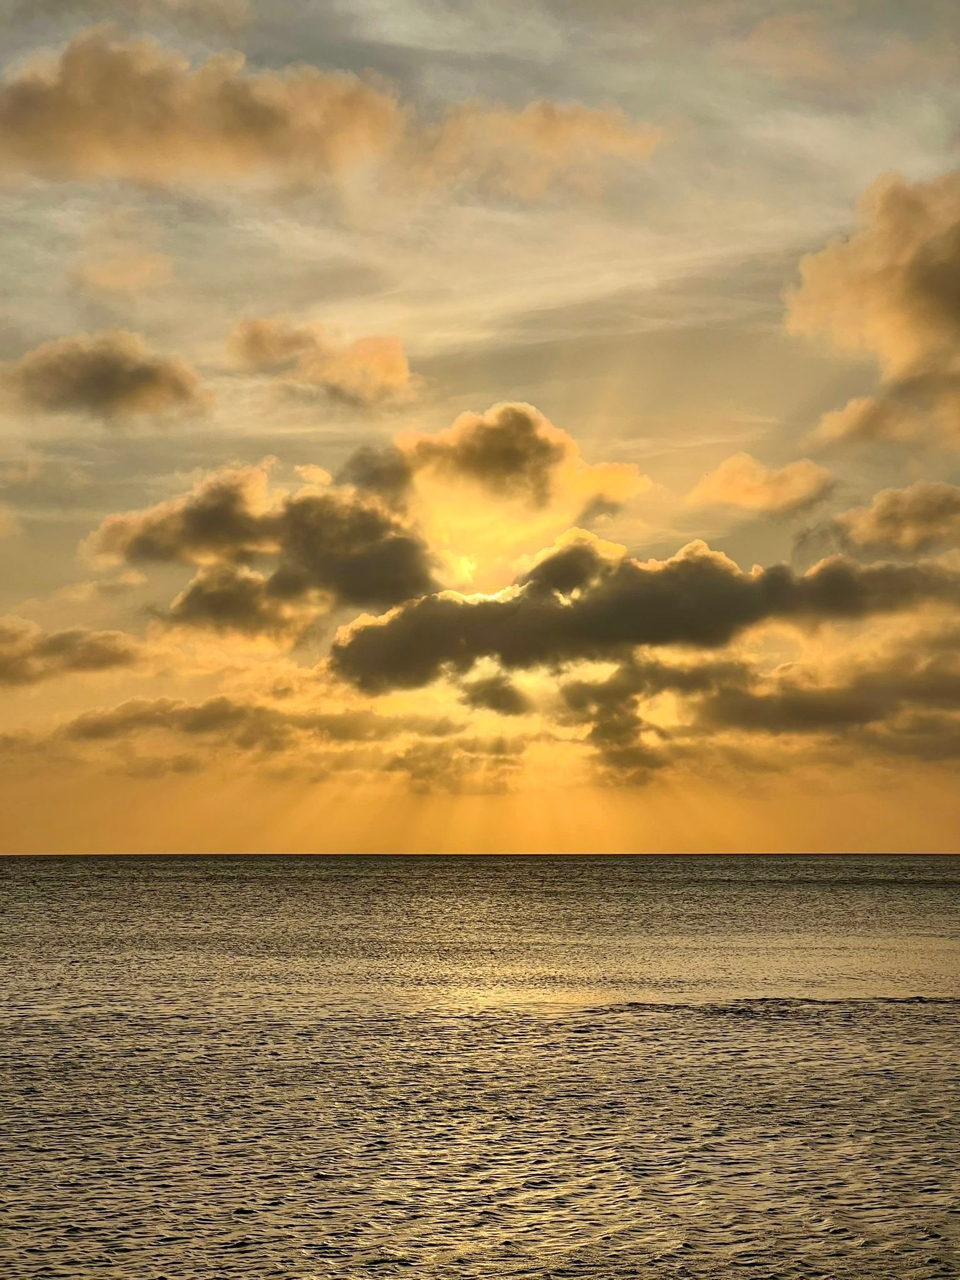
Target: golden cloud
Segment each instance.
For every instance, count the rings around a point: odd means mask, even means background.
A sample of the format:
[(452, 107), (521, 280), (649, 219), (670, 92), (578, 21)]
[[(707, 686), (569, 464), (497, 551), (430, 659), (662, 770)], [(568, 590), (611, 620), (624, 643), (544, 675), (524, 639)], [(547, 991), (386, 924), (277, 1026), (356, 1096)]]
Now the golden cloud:
[(116, 179), (172, 185), (257, 177), (285, 181), (337, 181), (372, 164), (389, 168), (395, 184), (458, 186), (464, 182), (495, 193), (534, 198), (562, 179), (580, 187), (598, 182), (604, 157), (636, 161), (651, 154), (658, 132), (618, 111), (534, 101), (518, 111), (480, 101), (459, 106), (435, 121), (424, 121), (389, 89), (351, 74), (298, 65), (281, 70), (248, 70), (241, 52), (217, 54), (194, 68), (186, 57), (151, 40), (127, 40), (106, 26), (81, 31), (60, 54), (35, 58), (0, 87), (0, 171), (58, 180)]
[(292, 384), (317, 388), (334, 397), (356, 405), (370, 406), (409, 398), (416, 386), (400, 339), (387, 335), (371, 335), (347, 343), (319, 324), (297, 325), (284, 316), (242, 320), (228, 338), (228, 348), (240, 364), (254, 371), (280, 373)]
[(831, 472), (808, 459), (802, 459), (778, 468), (769, 468), (746, 453), (741, 453), (724, 460), (716, 470), (703, 477), (687, 496), (686, 503), (695, 506), (725, 505), (751, 512), (773, 515), (793, 514), (813, 505), (828, 495), (834, 485)]

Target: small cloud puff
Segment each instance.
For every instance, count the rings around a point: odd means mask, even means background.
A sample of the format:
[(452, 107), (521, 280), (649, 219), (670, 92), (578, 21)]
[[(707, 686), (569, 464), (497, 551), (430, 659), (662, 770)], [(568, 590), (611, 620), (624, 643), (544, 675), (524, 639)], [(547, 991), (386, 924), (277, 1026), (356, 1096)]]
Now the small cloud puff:
[(347, 343), (318, 324), (296, 325), (286, 316), (242, 320), (228, 338), (228, 348), (242, 366), (253, 371), (281, 374), (291, 385), (318, 389), (333, 397), (354, 405), (369, 406), (408, 399), (418, 384), (413, 377), (400, 338), (386, 335), (371, 335)]
[(790, 515), (810, 507), (828, 495), (834, 484), (830, 471), (805, 458), (778, 468), (767, 467), (745, 452), (727, 459), (714, 471), (703, 477), (685, 499), (688, 504), (694, 506), (726, 505), (750, 512), (772, 515)]
[(1, 378), (6, 388), (25, 408), (48, 413), (76, 413), (97, 416), (113, 422), (145, 415), (178, 415), (199, 413), (210, 401), (193, 369), (184, 361), (151, 353), (142, 336), (122, 330), (114, 330), (92, 335), (84, 334), (58, 339), (40, 345), (4, 369)]

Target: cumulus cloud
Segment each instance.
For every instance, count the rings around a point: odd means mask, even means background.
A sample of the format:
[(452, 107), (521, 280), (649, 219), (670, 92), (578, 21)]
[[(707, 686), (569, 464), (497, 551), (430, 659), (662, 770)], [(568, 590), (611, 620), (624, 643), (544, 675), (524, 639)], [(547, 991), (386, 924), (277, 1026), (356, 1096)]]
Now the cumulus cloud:
[(308, 601), (301, 592), (295, 601), (281, 598), (270, 590), (268, 579), (264, 575), (250, 569), (229, 564), (219, 564), (203, 568), (173, 600), (168, 611), (159, 615), (172, 623), (187, 627), (202, 627), (217, 631), (255, 636), (263, 635), (279, 639), (305, 631), (312, 619)]
[(398, 435), (392, 444), (379, 449), (364, 447), (348, 460), (337, 479), (380, 493), (395, 503), (410, 495), (417, 476), (428, 475), (446, 485), (452, 482), (472, 484), (502, 498), (517, 500), (541, 508), (560, 498), (578, 514), (602, 502), (610, 510), (647, 489), (650, 482), (633, 464), (586, 464), (572, 435), (555, 426), (531, 404), (502, 402), (483, 413), (463, 412), (448, 429), (432, 434), (410, 432)]
[(960, 487), (941, 482), (917, 482), (904, 488), (887, 488), (876, 494), (869, 504), (850, 509), (815, 527), (803, 535), (800, 541), (801, 546), (826, 538), (845, 548), (861, 549), (885, 555), (912, 554), (960, 544)]
[(745, 629), (772, 618), (811, 622), (858, 618), (905, 609), (930, 600), (960, 603), (960, 577), (939, 565), (860, 565), (840, 557), (824, 561), (802, 576), (781, 565), (744, 574), (730, 559), (695, 542), (670, 560), (641, 563), (581, 533), (545, 555), (513, 588), (491, 597), (466, 597), (450, 592), (419, 598), (377, 620), (362, 619), (339, 634), (330, 653), (334, 673), (370, 692), (423, 686), (446, 670), (465, 674), (479, 658), (490, 657), (506, 668), (565, 665), (579, 660), (622, 659), (636, 646), (678, 644), (704, 648), (721, 647)]
[(778, 468), (768, 468), (745, 452), (724, 460), (716, 470), (704, 476), (687, 496), (687, 503), (694, 506), (725, 505), (752, 512), (774, 515), (793, 514), (810, 507), (829, 494), (834, 484), (830, 471), (808, 459), (802, 459)]
[(21, 617), (5, 616), (0, 619), (0, 685), (29, 685), (67, 674), (96, 672), (135, 666), (141, 659), (141, 647), (132, 637), (118, 631), (94, 631), (77, 627), (49, 633)]
[(865, 351), (877, 357), (884, 379), (876, 396), (861, 397), (823, 419), (813, 436), (817, 441), (934, 439), (955, 445), (960, 438), (957, 426), (960, 403), (960, 173), (952, 172), (930, 182), (910, 184), (900, 177), (888, 177), (871, 187), (862, 198), (857, 229), (801, 260), (799, 286), (787, 295), (787, 326), (796, 332), (827, 335), (840, 349)]
[(227, 340), (229, 348), (237, 360), (248, 369), (282, 374), (290, 383), (303, 387), (314, 387), (348, 403), (367, 406), (409, 398), (416, 386), (400, 338), (376, 334), (347, 343), (319, 325), (296, 325), (286, 316), (242, 320)]
[(495, 407), (485, 414), (468, 413), (461, 415), (449, 429), (431, 436), (411, 436), (403, 443), (414, 468), (428, 466), (441, 472), (472, 480), (490, 489), (521, 492), (539, 506), (546, 502), (560, 465), (572, 455), (576, 447), (571, 437), (554, 427), (530, 405), (506, 404)]
[(927, 644), (921, 636), (895, 646), (892, 651), (876, 658), (858, 660), (830, 679), (788, 668), (754, 680), (749, 687), (724, 685), (713, 690), (700, 704), (696, 721), (702, 725), (757, 734), (827, 735), (883, 726), (888, 735), (895, 735), (900, 726), (911, 721), (919, 713), (960, 711), (960, 669), (954, 648), (945, 649), (943, 641), (956, 640), (955, 632), (947, 631)]
[(683, 666), (663, 662), (648, 652), (635, 654), (619, 664), (611, 674), (601, 679), (575, 678), (559, 686), (565, 715), (575, 723), (589, 725), (586, 741), (595, 751), (601, 766), (601, 777), (608, 782), (636, 785), (646, 782), (655, 771), (665, 768), (682, 753), (661, 726), (649, 722), (640, 714), (639, 703), (667, 692), (691, 696), (701, 695), (728, 684), (737, 687), (748, 679), (749, 668), (733, 660), (710, 661)]
[[(200, 566), (200, 573), (172, 605), (168, 618), (184, 625), (205, 625), (220, 630), (279, 635), (287, 629), (295, 633), (307, 627), (311, 613), (325, 607), (387, 607), (435, 588), (432, 560), (425, 543), (398, 515), (373, 498), (350, 490), (305, 488), (297, 492), (269, 489), (269, 463), (256, 467), (230, 469), (207, 476), (190, 493), (147, 509), (108, 517), (85, 546), (90, 555), (135, 564), (173, 562)], [(269, 573), (263, 574), (250, 567), (260, 557), (275, 561)]]
[(884, 383), (875, 395), (856, 397), (840, 408), (825, 414), (810, 437), (810, 444), (827, 447), (853, 443), (892, 442), (904, 445), (934, 445), (950, 448), (956, 447), (960, 438), (960, 368), (918, 372)]
[(414, 478), (414, 469), (410, 459), (396, 445), (376, 446), (365, 445), (354, 451), (337, 474), (336, 479), (338, 483), (349, 485), (377, 494), (393, 506), (405, 506)]
[(167, 184), (260, 177), (298, 181), (336, 181), (374, 164), (388, 167), (394, 183), (471, 185), (520, 197), (536, 197), (561, 180), (582, 187), (598, 181), (604, 157), (634, 161), (648, 157), (657, 140), (656, 131), (618, 111), (537, 101), (518, 111), (482, 102), (461, 105), (436, 120), (422, 120), (388, 88), (349, 75), (298, 64), (282, 70), (248, 70), (240, 52), (220, 53), (194, 68), (185, 56), (153, 41), (125, 39), (106, 26), (80, 32), (60, 54), (37, 59), (13, 74), (0, 90), (0, 170), (58, 180), (103, 178)]
[(182, 360), (152, 354), (141, 336), (119, 329), (94, 335), (82, 334), (43, 343), (3, 370), (3, 383), (26, 408), (49, 413), (81, 413), (114, 420), (146, 415), (199, 413), (209, 400), (194, 370)]

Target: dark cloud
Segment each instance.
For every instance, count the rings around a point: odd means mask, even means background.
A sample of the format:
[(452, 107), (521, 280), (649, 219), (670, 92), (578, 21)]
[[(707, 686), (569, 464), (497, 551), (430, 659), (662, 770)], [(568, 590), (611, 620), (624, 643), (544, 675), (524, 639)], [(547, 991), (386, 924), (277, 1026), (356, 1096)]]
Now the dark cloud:
[(52, 413), (84, 413), (113, 420), (146, 415), (198, 413), (209, 401), (194, 370), (183, 361), (151, 354), (141, 336), (118, 329), (96, 335), (81, 334), (44, 343), (4, 369), (4, 382), (26, 408)]
[(720, 647), (749, 627), (774, 617), (807, 622), (860, 618), (905, 609), (931, 599), (960, 604), (960, 576), (937, 565), (860, 565), (840, 557), (822, 562), (806, 574), (796, 575), (784, 565), (745, 574), (731, 561), (699, 542), (669, 561), (641, 563), (627, 557), (608, 559), (585, 537), (548, 555), (512, 590), (491, 598), (463, 598), (448, 592), (415, 600), (375, 623), (360, 623), (337, 636), (331, 655), (333, 669), (345, 679), (369, 691), (426, 685), (445, 669), (466, 673), (480, 657), (491, 657), (507, 668), (562, 665), (580, 660), (622, 658), (638, 645), (680, 644), (704, 648)]
[(387, 740), (408, 729), (426, 736), (447, 736), (455, 729), (450, 721), (442, 719), (388, 717), (364, 710), (292, 710), (221, 695), (196, 704), (170, 698), (132, 699), (106, 711), (90, 711), (75, 718), (59, 731), (61, 737), (75, 741), (129, 741), (140, 734), (156, 731), (187, 737), (217, 738), (240, 750), (273, 753), (287, 749), (302, 734), (336, 743)]
[(728, 689), (717, 692), (705, 704), (700, 718), (702, 724), (766, 733), (819, 733), (872, 723), (885, 719), (890, 709), (889, 699), (879, 692), (843, 687), (782, 689), (764, 694), (742, 689)]
[(554, 498), (568, 496), (588, 518), (619, 509), (623, 501), (641, 491), (648, 483), (632, 464), (587, 465), (572, 435), (554, 426), (533, 406), (522, 403), (502, 403), (482, 414), (470, 412), (460, 415), (448, 429), (429, 435), (406, 432), (386, 447), (362, 447), (346, 463), (338, 478), (379, 493), (394, 504), (408, 497), (418, 472), (429, 471), (442, 479), (471, 482), (499, 497), (521, 499), (539, 508)]
[(337, 483), (352, 486), (378, 494), (391, 505), (404, 506), (413, 481), (414, 472), (411, 460), (395, 445), (379, 446), (362, 446), (351, 455), (336, 476)]
[(576, 448), (570, 436), (551, 425), (531, 405), (503, 404), (482, 415), (464, 413), (450, 429), (433, 436), (422, 436), (410, 445), (410, 455), (414, 466), (431, 465), (442, 473), (465, 477), (495, 491), (520, 492), (540, 506), (548, 501), (554, 476), (559, 465)]
[[(303, 491), (294, 494), (269, 492), (266, 466), (214, 473), (187, 495), (145, 510), (108, 517), (87, 545), (91, 552), (135, 564), (169, 561), (201, 565), (201, 572), (173, 604), (170, 616), (180, 623), (255, 633), (277, 634), (304, 629), (305, 617), (299, 604), (385, 608), (435, 589), (431, 557), (425, 544), (398, 516), (371, 497), (349, 490)], [(267, 574), (252, 570), (252, 562), (268, 558), (275, 562)]]
[(312, 588), (331, 593), (339, 604), (362, 607), (392, 605), (434, 590), (431, 556), (422, 540), (382, 506), (336, 491), (318, 494), (304, 494), (288, 499), (279, 514), (280, 563), (270, 580), (270, 589), (281, 598), (293, 598)]
[(529, 698), (502, 674), (498, 674), (463, 685), (462, 700), (467, 706), (492, 710), (504, 715), (521, 715), (533, 709)]
[(755, 678), (751, 687), (718, 686), (701, 701), (697, 716), (699, 724), (765, 734), (833, 734), (862, 727), (883, 725), (893, 733), (903, 717), (929, 711), (960, 710), (960, 667), (956, 655), (957, 629), (945, 628), (928, 635), (920, 634), (900, 643), (882, 657), (858, 661), (831, 682), (816, 682), (807, 674), (788, 669), (771, 677)]
[(929, 764), (952, 762), (960, 759), (960, 716), (931, 712), (904, 717), (892, 727), (870, 727), (859, 735), (858, 744), (862, 749), (903, 760), (911, 760)]
[[(560, 695), (569, 717), (575, 722), (590, 725), (586, 741), (596, 749), (605, 781), (633, 785), (647, 781), (652, 770), (663, 768), (677, 756), (676, 745), (665, 749), (666, 733), (648, 722), (640, 714), (638, 702), (668, 691), (688, 696), (702, 695), (728, 686), (736, 688), (749, 681), (751, 673), (747, 665), (731, 660), (710, 661), (686, 666), (663, 663), (648, 653), (640, 653), (623, 663), (610, 675), (600, 680), (574, 679), (560, 686)], [(648, 741), (652, 737), (660, 740), (655, 744)]]
[(203, 563), (220, 562), (241, 563), (278, 548), (275, 514), (271, 511), (268, 494), (268, 461), (258, 467), (227, 469), (206, 477), (189, 494), (142, 510), (108, 516), (87, 544), (90, 552), (124, 560), (133, 564), (156, 562)]
[(262, 575), (244, 567), (229, 565), (216, 565), (202, 569), (180, 594), (174, 599), (168, 611), (158, 615), (178, 625), (251, 635), (267, 635), (283, 638), (306, 630), (311, 620), (310, 616), (270, 592), (267, 581)]
[(806, 532), (798, 542), (798, 548), (829, 541), (843, 548), (864, 550), (884, 555), (913, 554), (960, 544), (960, 487), (941, 482), (918, 482), (901, 489), (889, 488), (878, 492), (869, 504), (846, 511)]
[(81, 628), (73, 628), (48, 633), (25, 619), (7, 616), (0, 619), (0, 685), (29, 685), (60, 676), (76, 673), (89, 673), (136, 666), (142, 659), (141, 646), (131, 637), (118, 631), (94, 631)]

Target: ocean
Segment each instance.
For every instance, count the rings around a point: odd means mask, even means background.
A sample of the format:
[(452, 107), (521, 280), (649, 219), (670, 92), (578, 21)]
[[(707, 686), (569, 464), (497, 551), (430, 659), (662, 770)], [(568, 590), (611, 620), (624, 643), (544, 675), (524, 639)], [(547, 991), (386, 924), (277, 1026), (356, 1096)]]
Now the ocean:
[(14, 1279), (116, 1277), (134, 1280), (354, 1280), (582, 1279), (922, 1280), (960, 1276), (960, 857), (608, 857), (552, 858), (109, 857), (0, 860), (4, 945), (0, 1047), (0, 1275)]

